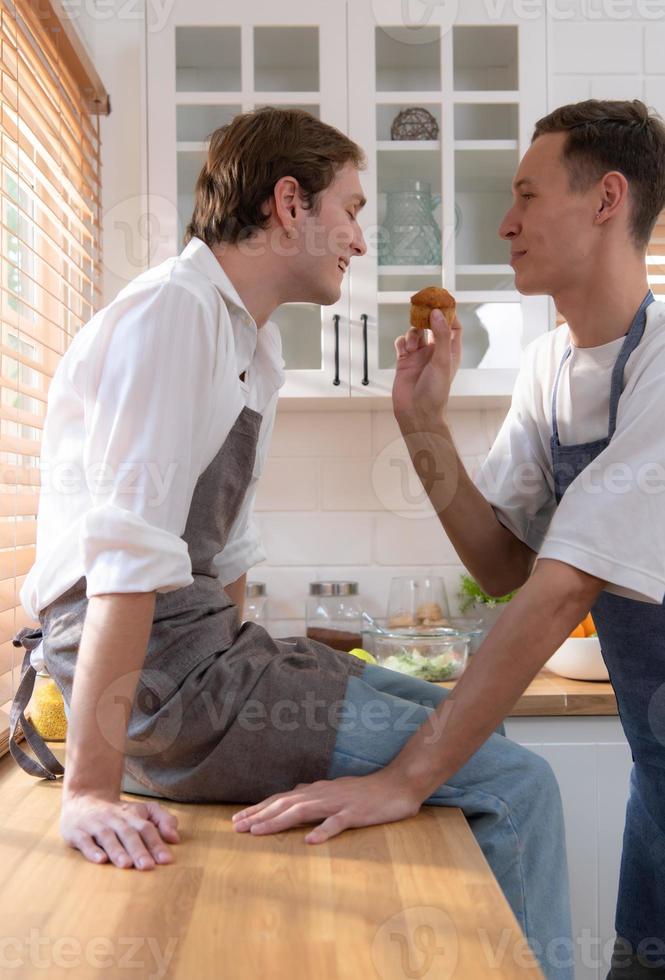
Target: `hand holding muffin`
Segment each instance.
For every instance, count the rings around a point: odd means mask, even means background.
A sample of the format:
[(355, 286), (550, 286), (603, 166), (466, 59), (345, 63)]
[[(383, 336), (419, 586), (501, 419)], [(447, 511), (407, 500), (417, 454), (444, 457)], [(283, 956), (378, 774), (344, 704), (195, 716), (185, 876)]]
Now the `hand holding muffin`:
[[(461, 359), (461, 325), (456, 316), (456, 303), (454, 297), (442, 287), (429, 286), (411, 296), (410, 329), (394, 341), (397, 355), (396, 373), (393, 388), (393, 404), (395, 415), (401, 426), (421, 425), (429, 420), (433, 422), (441, 418), (450, 393), (450, 388)], [(431, 332), (432, 338), (428, 340), (427, 327)]]

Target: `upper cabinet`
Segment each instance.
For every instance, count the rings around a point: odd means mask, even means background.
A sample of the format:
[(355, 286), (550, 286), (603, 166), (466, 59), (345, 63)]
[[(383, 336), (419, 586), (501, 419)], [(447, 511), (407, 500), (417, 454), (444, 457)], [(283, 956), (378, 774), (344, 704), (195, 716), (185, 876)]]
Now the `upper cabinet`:
[(405, 23), (411, 5), (400, 0), (280, 0), (280, 4), (249, 0), (234, 14), (212, 0), (175, 0), (168, 22), (158, 31), (147, 31), (147, 104), (151, 250), (153, 264), (179, 251), (192, 210), (194, 184), (205, 157), (206, 137), (236, 114), (262, 105), (301, 106), (350, 135), (366, 152), (369, 167), (360, 175), (368, 202), (360, 218), (368, 246), (367, 256), (353, 259), (339, 301), (332, 308), (288, 303), (273, 314), (281, 329), (288, 378), (282, 397), (346, 398), (390, 395), (394, 366), (394, 339), (408, 328), (410, 295), (427, 284), (443, 285), (455, 294), (464, 331), (464, 355), (453, 389), (453, 397), (505, 397), (511, 394), (523, 345), (549, 328), (549, 303), (542, 297), (522, 298), (515, 290), (508, 245), (498, 238), (498, 226), (511, 201), (511, 181), (537, 118), (546, 111), (545, 18), (489, 17), (484, 2), (466, 1), (452, 24), (445, 19), (447, 5), (426, 5), (427, 23)]

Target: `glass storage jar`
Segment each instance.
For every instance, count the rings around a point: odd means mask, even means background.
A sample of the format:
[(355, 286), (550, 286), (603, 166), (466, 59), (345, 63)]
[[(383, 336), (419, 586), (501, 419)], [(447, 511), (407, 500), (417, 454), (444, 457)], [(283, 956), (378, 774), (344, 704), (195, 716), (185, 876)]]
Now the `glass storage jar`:
[(46, 669), (42, 667), (37, 673), (33, 690), (26, 712), (36, 731), (45, 741), (65, 741), (67, 732), (67, 722), (63, 697), (60, 690)]
[(269, 602), (265, 583), (255, 582), (246, 583), (244, 611), (242, 620), (254, 622), (268, 630), (270, 623)]
[(306, 633), (308, 638), (321, 642), (335, 649), (346, 652), (361, 646), (361, 633), (363, 625), (363, 609), (359, 595), (357, 582), (334, 581), (310, 582), (309, 595), (306, 605)]

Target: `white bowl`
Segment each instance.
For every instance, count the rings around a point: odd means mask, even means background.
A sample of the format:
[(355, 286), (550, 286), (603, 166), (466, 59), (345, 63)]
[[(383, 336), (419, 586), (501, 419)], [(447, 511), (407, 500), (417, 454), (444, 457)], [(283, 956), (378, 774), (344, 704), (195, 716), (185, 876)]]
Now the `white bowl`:
[(546, 668), (560, 676), (572, 679), (600, 681), (609, 681), (609, 675), (602, 656), (600, 642), (598, 637), (569, 637), (545, 664)]

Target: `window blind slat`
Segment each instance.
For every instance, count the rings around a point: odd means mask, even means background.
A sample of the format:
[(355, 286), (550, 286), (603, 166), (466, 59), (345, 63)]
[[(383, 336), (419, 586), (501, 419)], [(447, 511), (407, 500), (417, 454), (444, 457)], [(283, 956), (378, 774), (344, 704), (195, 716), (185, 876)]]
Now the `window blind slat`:
[(15, 520), (10, 518), (0, 520), (0, 548), (5, 549), (25, 545), (35, 545), (36, 539), (36, 519), (31, 519)]
[(0, 584), (6, 580), (13, 579), (18, 575), (26, 575), (34, 562), (35, 552), (35, 547), (16, 548), (13, 552), (0, 552)]
[(39, 498), (39, 493), (35, 492), (13, 492), (9, 493), (4, 493), (0, 492), (0, 517), (23, 516), (32, 516), (37, 514)]

